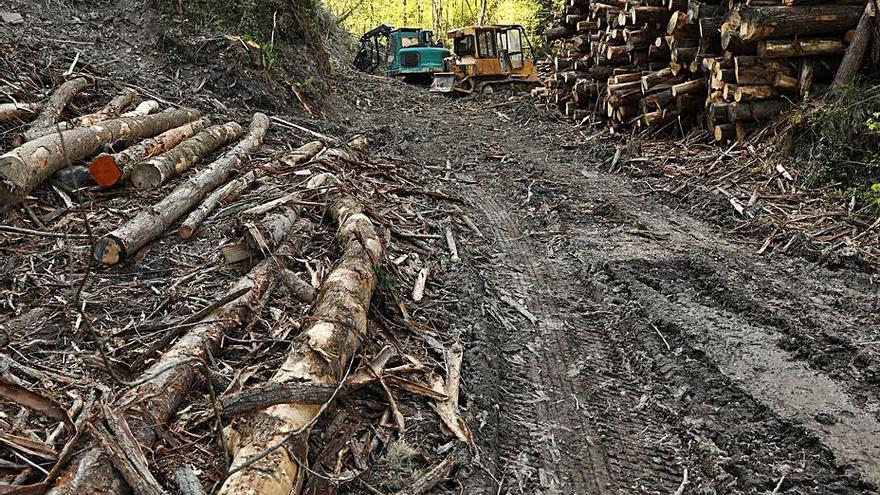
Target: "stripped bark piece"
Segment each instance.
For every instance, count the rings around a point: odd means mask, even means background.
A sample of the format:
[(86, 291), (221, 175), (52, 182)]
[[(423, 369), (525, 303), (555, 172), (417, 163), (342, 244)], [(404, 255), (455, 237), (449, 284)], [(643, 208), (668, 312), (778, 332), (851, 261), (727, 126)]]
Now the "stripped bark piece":
[(131, 176), (132, 183), (139, 189), (148, 189), (155, 188), (187, 170), (207, 155), (222, 146), (240, 137), (243, 131), (240, 125), (234, 121), (221, 125), (216, 125), (204, 130), (162, 154), (146, 160), (136, 165), (132, 171)]
[(131, 89), (125, 89), (113, 98), (107, 105), (97, 112), (81, 116), (68, 121), (60, 122), (57, 125), (39, 129), (33, 129), (25, 133), (25, 138), (27, 141), (50, 134), (59, 130), (66, 130), (78, 127), (85, 127), (94, 125), (100, 122), (119, 117), (126, 107), (130, 106), (136, 95)]
[(89, 173), (100, 186), (105, 188), (110, 187), (120, 182), (128, 181), (134, 167), (138, 162), (157, 155), (173, 148), (188, 138), (193, 136), (208, 124), (209, 119), (201, 118), (166, 131), (159, 135), (142, 141), (118, 153), (112, 154), (101, 153), (89, 164)]
[(281, 162), (289, 166), (294, 167), (307, 162), (322, 151), (324, 150), (324, 144), (320, 141), (312, 141), (298, 148), (292, 152), (283, 155), (280, 159)]
[(0, 105), (0, 122), (16, 119), (21, 119), (35, 115), (43, 107), (42, 103), (5, 103)]
[(58, 87), (50, 96), (41, 112), (31, 124), (31, 128), (22, 135), (13, 139), (13, 144), (20, 145), (24, 142), (39, 137), (39, 133), (34, 137), (28, 137), (33, 134), (41, 132), (46, 129), (50, 129), (58, 120), (70, 100), (89, 85), (89, 81), (84, 77), (79, 77), (65, 82)]
[(421, 495), (429, 492), (441, 481), (448, 476), (457, 463), (461, 461), (462, 453), (458, 451), (454, 451), (445, 458), (434, 466), (420, 477), (416, 479), (412, 485), (408, 488), (395, 493), (395, 495)]
[(447, 361), (448, 365), (447, 376), (445, 385), (440, 377), (435, 375), (432, 381), (432, 386), (439, 391), (443, 391), (448, 397), (444, 400), (437, 400), (432, 406), (449, 430), (461, 441), (470, 445), (474, 444), (473, 438), (468, 426), (459, 413), (458, 400), (461, 368), (463, 357), (463, 350), (460, 343), (456, 341), (447, 352)]
[[(375, 264), (382, 260), (385, 248), (372, 223), (363, 212), (363, 206), (356, 200), (332, 189), (326, 193), (330, 215), (338, 225), (337, 240), (342, 249), (341, 257), (323, 285), (313, 310), (309, 325), (295, 338), (286, 360), (271, 379), (271, 383), (298, 383), (331, 386), (338, 385), (367, 330), (367, 315), (376, 279)], [(297, 403), (276, 405), (237, 420), (227, 428), (228, 449), (233, 456), (231, 473), (219, 491), (220, 495), (286, 495), (298, 492), (304, 476), (296, 459), (305, 459), (307, 451), (307, 432), (321, 410), (322, 405)], [(289, 440), (284, 449), (276, 449), (247, 467), (235, 471), (263, 452), (267, 446), (279, 444), (283, 440)], [(336, 179), (328, 174), (322, 174), (309, 181), (308, 187), (313, 188), (336, 183)]]
[(134, 117), (123, 117), (106, 121), (90, 127), (78, 128), (51, 134), (28, 142), (0, 157), (0, 204), (10, 205), (18, 203), (34, 188), (70, 162), (81, 160), (95, 153), (102, 145), (125, 139), (144, 139), (199, 118), (200, 111), (192, 109), (181, 109), (158, 114)]
[(31, 409), (40, 412), (48, 417), (61, 421), (70, 432), (75, 429), (73, 422), (65, 409), (55, 401), (44, 396), (26, 389), (1, 377), (0, 378), (0, 397)]
[(214, 210), (222, 202), (229, 202), (232, 198), (236, 197), (251, 184), (257, 180), (262, 176), (262, 172), (258, 169), (254, 169), (222, 186), (213, 192), (192, 212), (186, 218), (178, 230), (178, 236), (182, 239), (186, 239), (190, 238), (198, 227)]
[[(256, 306), (288, 259), (298, 254), (313, 229), (309, 221), (300, 220), (288, 235), (289, 240), (273, 257), (265, 259), (229, 289), (230, 295), (249, 288), (243, 295), (205, 316), (198, 325), (194, 326), (142, 374), (141, 384), (129, 390), (115, 405), (126, 409), (125, 417), (137, 441), (147, 449), (157, 441), (157, 429), (167, 422), (189, 394), (199, 375), (197, 363), (217, 354), (222, 337), (233, 334), (241, 325), (251, 308)], [(78, 456), (48, 495), (74, 495), (84, 493), (97, 493), (112, 495), (126, 493), (124, 484), (100, 448), (89, 448)]]
[(335, 392), (337, 397), (343, 397), (373, 382), (382, 375), (388, 361), (394, 354), (392, 347), (385, 347), (380, 352), (367, 366), (351, 374), (343, 386), (337, 391), (337, 387), (333, 385), (310, 383), (272, 383), (227, 395), (220, 399), (222, 414), (227, 418), (240, 416), (261, 409), (280, 404), (321, 404), (329, 400)]
[(88, 423), (87, 427), (92, 435), (111, 459), (114, 466), (132, 489), (135, 495), (168, 495), (149, 470), (147, 460), (138, 442), (125, 419), (106, 404), (103, 407), (103, 423)]
[(99, 262), (110, 265), (118, 263), (151, 241), (157, 238), (175, 222), (199, 203), (214, 189), (224, 183), (242, 161), (244, 156), (254, 151), (261, 145), (269, 125), (269, 118), (261, 113), (256, 113), (252, 121), (248, 134), (234, 147), (217, 160), (196, 174), (188, 178), (161, 201), (152, 207), (144, 210), (133, 218), (112, 232), (99, 239), (93, 251), (94, 258)]

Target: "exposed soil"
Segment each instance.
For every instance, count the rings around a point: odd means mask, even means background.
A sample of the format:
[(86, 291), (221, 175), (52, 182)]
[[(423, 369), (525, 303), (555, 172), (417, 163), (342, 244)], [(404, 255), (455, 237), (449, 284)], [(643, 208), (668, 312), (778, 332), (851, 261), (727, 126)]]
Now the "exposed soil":
[[(875, 275), (866, 271), (833, 270), (798, 257), (757, 254), (762, 239), (728, 236), (717, 223), (690, 215), (667, 197), (652, 194), (634, 179), (603, 171), (616, 150), (607, 137), (559, 122), (519, 94), (449, 98), (392, 80), (340, 71), (329, 83), (335, 98), (326, 108), (327, 121), (296, 119), (322, 132), (347, 135), (362, 131), (373, 139), (374, 153), (420, 179), (422, 187), (463, 198), (463, 203), (434, 204), (429, 232), (437, 237), (423, 243), (441, 263), (428, 284), (426, 302), (413, 310), (421, 317), (442, 322), (444, 339), (459, 338), (465, 347), (461, 401), (478, 444), (470, 461), (437, 488), (436, 493), (507, 494), (748, 494), (752, 493), (841, 494), (880, 493), (880, 300)], [(260, 84), (240, 99), (227, 86), (204, 84), (198, 97), (187, 91), (202, 81), (230, 81), (213, 60), (161, 66), (161, 47), (150, 46), (139, 66), (112, 74), (120, 81), (167, 93), (181, 87), (180, 100), (241, 116), (260, 108), (302, 116), (294, 101), (272, 101), (270, 87)], [(152, 249), (157, 253), (173, 253), (179, 259), (149, 259), (103, 277), (137, 276), (140, 284), (103, 302), (148, 296), (145, 304), (157, 311), (165, 298), (149, 291), (163, 271), (184, 269), (218, 291), (238, 274), (200, 259), (194, 253), (217, 240), (204, 236), (199, 246), (177, 251), (172, 239), (162, 239)], [(242, 368), (266, 351), (266, 361), (279, 360), (283, 347), (251, 343), (230, 349), (226, 361)], [(367, 480), (391, 490), (401, 466), (389, 458), (390, 447)], [(450, 262), (439, 226), (460, 212), (475, 223), (474, 229), (458, 218), (452, 222), (462, 261)], [(87, 52), (96, 68), (109, 64), (114, 45)], [(52, 297), (69, 286), (61, 280), (27, 300)], [(291, 145), (288, 136), (271, 134), (268, 147), (275, 152)], [(192, 412), (177, 421), (201, 424), (201, 432), (210, 436), (209, 427)], [(46, 328), (45, 339), (57, 338), (69, 322)], [(404, 407), (407, 416), (428, 417), (431, 409)], [(423, 429), (437, 430), (436, 420), (416, 421)], [(172, 77), (178, 67), (203, 76)], [(344, 493), (364, 493), (360, 484), (343, 487)], [(162, 448), (185, 448), (180, 438)], [(88, 36), (84, 28), (65, 37)], [(408, 431), (413, 444), (424, 437)], [(227, 235), (221, 223), (212, 234)], [(282, 299), (272, 306), (288, 312)], [(16, 49), (35, 49), (29, 40)], [(65, 247), (46, 244), (60, 254)], [(106, 315), (121, 321), (129, 315)]]
[[(761, 239), (729, 238), (718, 226), (693, 217), (624, 178), (599, 171), (615, 149), (535, 110), (527, 100), (477, 97), (450, 100), (407, 89), (408, 99), (388, 100), (377, 83), (375, 100), (383, 109), (377, 117), (365, 112), (378, 136), (390, 131), (383, 152), (439, 168), (448, 160), (454, 172), (448, 186), (467, 200), (465, 212), (473, 217), (486, 239), (469, 230), (458, 230), (469, 250), (461, 266), (446, 275), (458, 289), (459, 326), (467, 345), (466, 397), (481, 452), (481, 466), (467, 482), (474, 493), (531, 493), (673, 493), (688, 470), (688, 493), (768, 493), (778, 488), (777, 493), (874, 493), (880, 478), (878, 441), (877, 286), (871, 274), (829, 270), (800, 258), (756, 255)], [(534, 322), (506, 301), (512, 296), (534, 316)]]

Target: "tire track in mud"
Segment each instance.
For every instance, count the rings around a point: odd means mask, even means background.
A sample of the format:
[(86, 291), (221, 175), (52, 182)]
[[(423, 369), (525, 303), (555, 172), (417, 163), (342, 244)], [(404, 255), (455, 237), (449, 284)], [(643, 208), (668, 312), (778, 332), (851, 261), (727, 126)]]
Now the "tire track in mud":
[[(511, 381), (509, 377), (499, 377), (506, 387), (513, 382), (523, 390), (494, 396), (503, 413), (509, 410), (510, 424), (498, 425), (503, 433), (495, 447), (501, 463), (512, 467), (518, 493), (576, 494), (633, 493), (672, 493), (681, 481), (681, 474), (676, 465), (673, 451), (652, 441), (667, 435), (662, 423), (638, 409), (641, 392), (637, 383), (629, 379), (621, 368), (623, 362), (608, 343), (609, 313), (584, 300), (578, 302), (563, 296), (577, 283), (559, 262), (544, 258), (510, 215), (510, 209), (487, 197), (479, 206), (498, 242), (497, 247), (508, 256), (504, 272), (496, 267), (490, 287), (521, 298), (538, 322), (526, 332), (525, 349), (511, 372), (523, 378)], [(499, 310), (523, 328), (532, 324), (507, 306)], [(528, 434), (510, 434), (527, 430)]]

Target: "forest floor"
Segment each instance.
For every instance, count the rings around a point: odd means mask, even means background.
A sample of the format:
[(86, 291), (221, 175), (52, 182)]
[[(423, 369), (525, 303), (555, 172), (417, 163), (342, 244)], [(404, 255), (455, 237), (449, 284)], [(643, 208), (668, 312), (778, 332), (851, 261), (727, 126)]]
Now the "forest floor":
[[(435, 493), (505, 494), (749, 494), (753, 493), (834, 494), (880, 493), (880, 294), (872, 269), (832, 269), (797, 256), (762, 252), (762, 239), (728, 231), (723, 213), (693, 211), (674, 197), (652, 192), (650, 180), (608, 172), (617, 149), (607, 136), (563, 123), (525, 97), (508, 93), (451, 99), (399, 81), (339, 71), (331, 82), (334, 103), (323, 118), (281, 115), (321, 132), (341, 136), (365, 133), (373, 142), (373, 154), (420, 181), (420, 187), (462, 201), (433, 203), (421, 247), (435, 263), (419, 317), (435, 318), (444, 340), (459, 339), (464, 349), (461, 404), (476, 441), (471, 456)], [(266, 105), (267, 95), (245, 101), (224, 85), (232, 76), (206, 60), (176, 63), (109, 30), (96, 39), (94, 28), (109, 12), (63, 20), (70, 12), (61, 8), (54, 26), (26, 24), (32, 34), (14, 51), (16, 71), (64, 70), (78, 50), (92, 70), (179, 103), (199, 105), (238, 118)], [(3, 305), (0, 324), (36, 310), (45, 335), (82, 332), (71, 309), (60, 303), (86, 266), (71, 253), (88, 252), (82, 241), (73, 248), (46, 240), (27, 262), (10, 255), (31, 245), (17, 237), (6, 236), (0, 261), (17, 304)], [(170, 237), (156, 242), (146, 258), (96, 275), (101, 280), (142, 280), (119, 294), (90, 293), (94, 305), (131, 300), (132, 312), (166, 312), (168, 281), (196, 273), (204, 299), (238, 275), (216, 258), (198, 259), (229, 231), (222, 218), (191, 246), (177, 247)], [(103, 375), (86, 338), (47, 342), (41, 353), (8, 354), (36, 361), (59, 354), (74, 360), (64, 371)], [(229, 346), (232, 365), (276, 360), (284, 346)], [(260, 159), (306, 141), (274, 130)], [(399, 468), (384, 455), (368, 478), (374, 486), (384, 486)], [(204, 424), (194, 443), (208, 461), (220, 459)], [(35, 60), (29, 60), (52, 28), (67, 40)], [(461, 261), (450, 260), (443, 237), (445, 225), (453, 225)], [(150, 455), (163, 471), (167, 456), (189, 444), (165, 440), (165, 455), (158, 449)], [(45, 226), (77, 232), (77, 220), (62, 213)], [(403, 401), (409, 424), (420, 424), (431, 409), (412, 409)], [(60, 206), (50, 189), (38, 193), (40, 207)], [(431, 219), (457, 215), (473, 223), (434, 223)], [(21, 280), (43, 285), (34, 294), (21, 294)], [(32, 264), (54, 266), (60, 266), (52, 276), (31, 270)], [(124, 212), (100, 215), (99, 230)], [(125, 320), (108, 310), (104, 327)], [(406, 433), (415, 448), (425, 439), (416, 431)], [(369, 493), (353, 482), (342, 493)], [(215, 41), (191, 44), (196, 54)], [(284, 301), (272, 300), (268, 305), (287, 311)], [(3, 221), (28, 219), (22, 212)], [(120, 360), (133, 351), (120, 346)], [(183, 413), (176, 423), (194, 423)], [(113, 59), (113, 53), (126, 53), (123, 61)], [(33, 13), (22, 1), (20, 12)]]

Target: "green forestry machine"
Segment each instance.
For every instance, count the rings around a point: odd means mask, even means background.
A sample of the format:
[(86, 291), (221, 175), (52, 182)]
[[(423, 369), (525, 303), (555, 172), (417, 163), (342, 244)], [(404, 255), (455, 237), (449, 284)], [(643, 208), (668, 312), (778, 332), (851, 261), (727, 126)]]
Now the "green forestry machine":
[[(449, 51), (433, 41), (433, 32), (416, 28), (395, 28), (385, 25), (381, 25), (362, 36), (359, 41), (358, 51), (354, 61), (355, 68), (364, 72), (374, 72), (383, 62), (386, 75), (413, 78), (424, 77), (427, 81), (435, 73), (444, 71), (444, 59), (449, 56)], [(379, 38), (387, 38), (384, 50)]]

